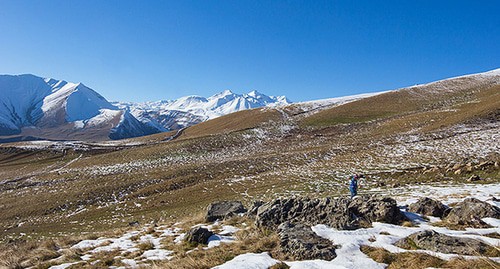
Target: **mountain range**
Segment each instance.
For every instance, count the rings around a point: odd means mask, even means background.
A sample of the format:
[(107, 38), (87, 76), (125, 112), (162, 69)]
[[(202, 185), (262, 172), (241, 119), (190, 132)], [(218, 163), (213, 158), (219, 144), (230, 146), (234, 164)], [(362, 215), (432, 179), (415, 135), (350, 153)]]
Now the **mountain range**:
[[(227, 90), (206, 98), (201, 96), (192, 95), (173, 100), (164, 100), (140, 103), (126, 102), (110, 102), (98, 93), (81, 83), (74, 83), (31, 75), (0, 75), (0, 142), (11, 142), (23, 140), (66, 140), (97, 141), (138, 137), (167, 131), (178, 130), (243, 110), (265, 107), (312, 113), (362, 99), (373, 100), (368, 98), (378, 95), (381, 100), (386, 92), (381, 92), (320, 100), (292, 104), (285, 96), (270, 96), (254, 91), (244, 94), (237, 94)], [(429, 84), (415, 86), (393, 91), (395, 95), (404, 95), (410, 88), (413, 95), (433, 94), (431, 90), (420, 93), (418, 89), (432, 85), (438, 88), (436, 94), (444, 94), (461, 86), (456, 83), (465, 79), (479, 83), (492, 80), (498, 82), (500, 71), (497, 69), (492, 71), (443, 80)], [(340, 108), (333, 113), (323, 112), (309, 118), (308, 120), (316, 119), (320, 121), (335, 121), (356, 120), (364, 117), (362, 113), (370, 108), (365, 106), (356, 116), (349, 112), (344, 113)], [(381, 109), (390, 114), (407, 110), (407, 106), (398, 107), (393, 101)], [(210, 128), (223, 130), (224, 119), (214, 122)], [(237, 119), (244, 125), (249, 123), (253, 119)], [(208, 124), (195, 129), (206, 128)], [(369, 114), (367, 118), (374, 116)]]
[(273, 106), (286, 105), (292, 103), (284, 96), (268, 96), (253, 90), (247, 94), (236, 94), (229, 90), (226, 90), (207, 98), (195, 95), (182, 97), (175, 100), (164, 100), (152, 102), (139, 103), (115, 102), (113, 104), (122, 109), (128, 111), (135, 117), (152, 128), (164, 131), (168, 131), (187, 127), (201, 122), (219, 117), (224, 115), (243, 110), (269, 106)]
[(189, 96), (180, 98), (176, 100), (166, 100), (142, 103), (108, 102), (105, 98), (95, 91), (81, 83), (74, 83), (48, 78), (43, 78), (32, 75), (0, 75), (0, 135), (3, 141), (10, 141), (39, 139), (62, 140), (101, 140), (130, 138), (183, 128), (216, 117), (241, 110), (266, 106), (272, 106), (290, 104), (289, 100), (283, 96), (276, 97), (270, 96), (253, 91), (247, 94), (240, 95), (227, 90), (207, 98), (199, 96)]

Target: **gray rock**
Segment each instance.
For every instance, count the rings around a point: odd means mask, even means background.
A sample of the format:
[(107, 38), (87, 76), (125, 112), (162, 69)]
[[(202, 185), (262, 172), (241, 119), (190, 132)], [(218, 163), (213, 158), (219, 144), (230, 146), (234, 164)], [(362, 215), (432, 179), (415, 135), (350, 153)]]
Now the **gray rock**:
[(304, 198), (297, 198), (279, 199), (265, 204), (259, 207), (257, 212), (256, 221), (257, 225), (275, 229), (282, 223), (289, 221), (296, 223), (301, 223), (309, 226), (313, 226), (319, 224), (324, 224), (337, 229), (356, 229), (376, 221), (397, 224), (406, 218), (404, 216), (396, 205), (396, 201), (390, 198), (381, 198), (366, 196), (358, 196), (354, 199), (350, 199), (345, 197), (316, 199)]
[(220, 202), (215, 202), (209, 205), (207, 210), (206, 221), (211, 222), (215, 221), (218, 219), (224, 219), (230, 217), (240, 213), (245, 213), (246, 211), (243, 205), (240, 201), (222, 201)]
[(468, 182), (472, 182), (481, 180), (480, 176), (477, 175), (474, 175), (470, 176), (467, 180)]
[(278, 234), (280, 238), (280, 249), (287, 259), (296, 260), (305, 260), (318, 259), (330, 261), (336, 257), (335, 251), (336, 247), (328, 240), (320, 237), (314, 233), (310, 227), (302, 224), (293, 224), (289, 222), (285, 222), (278, 226)]
[(250, 216), (254, 216), (256, 215), (258, 210), (264, 203), (265, 202), (258, 200), (260, 201), (254, 201), (252, 206), (249, 211), (248, 209), (247, 215)]
[(499, 208), (488, 203), (482, 201), (475, 198), (467, 198), (462, 202), (458, 204), (451, 209), (449, 213), (444, 220), (451, 224), (463, 225), (477, 227), (483, 227), (488, 226), (480, 219), (488, 217), (495, 218), (500, 218), (500, 208)]
[(207, 244), (209, 239), (214, 233), (205, 228), (199, 227), (195, 227), (188, 231), (185, 238), (185, 241), (192, 243), (203, 244)]
[(362, 196), (352, 200), (348, 207), (350, 214), (354, 216), (356, 220), (363, 221), (369, 224), (373, 222), (380, 222), (396, 224), (400, 222), (405, 219), (404, 215), (399, 209), (395, 200), (391, 198), (385, 197), (383, 198), (367, 196)]
[(408, 211), (411, 212), (417, 213), (422, 215), (438, 217), (442, 218), (448, 210), (448, 207), (440, 202), (436, 200), (425, 197), (420, 199), (416, 202), (412, 204), (408, 207)]
[(129, 222), (128, 225), (132, 227), (138, 227), (140, 225), (139, 221), (131, 221), (133, 222)]
[(400, 240), (395, 243), (396, 246), (407, 249), (422, 249), (449, 254), (470, 255), (476, 256), (494, 253), (495, 252), (493, 247), (481, 241), (474, 239), (450, 236), (438, 233), (431, 230), (427, 230), (412, 234), (406, 238)]

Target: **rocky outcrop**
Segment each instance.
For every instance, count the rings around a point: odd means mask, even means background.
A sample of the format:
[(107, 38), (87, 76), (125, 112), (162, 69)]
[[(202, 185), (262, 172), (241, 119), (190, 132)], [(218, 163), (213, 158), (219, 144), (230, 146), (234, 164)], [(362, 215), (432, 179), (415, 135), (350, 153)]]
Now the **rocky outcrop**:
[(477, 255), (497, 256), (500, 252), (494, 250), (495, 248), (481, 241), (475, 239), (459, 237), (455, 237), (442, 234), (430, 230), (415, 233), (405, 238), (400, 240), (395, 243), (396, 246), (407, 249), (422, 249), (449, 254), (470, 255), (479, 256)]
[(257, 214), (258, 210), (264, 203), (266, 202), (258, 200), (260, 201), (254, 201), (252, 206), (250, 208), (247, 213), (248, 216), (255, 216)]
[(416, 202), (412, 204), (408, 207), (408, 211), (416, 213), (427, 216), (431, 216), (438, 217), (442, 218), (449, 210), (447, 206), (436, 200), (425, 197), (420, 199)]
[(450, 224), (463, 225), (477, 227), (481, 227), (488, 226), (480, 219), (488, 217), (495, 218), (500, 218), (500, 208), (499, 208), (488, 203), (482, 201), (475, 198), (467, 198), (462, 202), (458, 204), (451, 209), (449, 213), (444, 220)]
[(278, 199), (260, 206), (257, 211), (256, 222), (258, 225), (274, 229), (286, 221), (291, 221), (311, 226), (319, 224), (324, 224), (337, 229), (356, 229), (366, 225), (370, 225), (373, 221), (397, 224), (405, 218), (397, 206), (396, 201), (390, 198), (383, 198), (367, 196), (359, 196), (354, 199), (350, 199), (345, 197), (333, 198), (312, 199), (308, 198), (298, 198)]
[(293, 224), (289, 222), (285, 222), (278, 226), (278, 233), (280, 240), (280, 249), (286, 259), (297, 260), (313, 260), (311, 259), (331, 260), (336, 257), (335, 248), (331, 241), (320, 237), (314, 233), (310, 227), (302, 224)]
[(195, 227), (188, 231), (185, 237), (185, 241), (196, 244), (207, 244), (209, 239), (214, 233), (205, 228), (199, 227)]
[(207, 210), (206, 221), (211, 222), (215, 221), (218, 219), (224, 219), (230, 217), (240, 213), (245, 213), (246, 211), (243, 205), (240, 201), (222, 201), (220, 202), (215, 202), (209, 205)]

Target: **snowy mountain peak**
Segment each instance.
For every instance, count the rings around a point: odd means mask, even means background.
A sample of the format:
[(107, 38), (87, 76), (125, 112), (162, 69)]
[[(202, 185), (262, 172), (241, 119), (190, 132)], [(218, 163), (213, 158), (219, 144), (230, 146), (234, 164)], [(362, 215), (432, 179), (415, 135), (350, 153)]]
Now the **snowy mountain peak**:
[(261, 94), (261, 93), (256, 90), (254, 90), (250, 92), (246, 95), (253, 97), (255, 97), (255, 98), (263, 94)]
[[(129, 118), (120, 120), (118, 116), (124, 114), (121, 110), (111, 104), (102, 96), (82, 83), (74, 83), (48, 78), (42, 78), (32, 75), (20, 75), (16, 76), (6, 75), (0, 75), (0, 135), (8, 135), (23, 134), (25, 127), (38, 127), (31, 130), (38, 130), (35, 134), (31, 131), (30, 135), (37, 135), (44, 136), (44, 130), (49, 130), (51, 137), (69, 139), (73, 136), (81, 137), (89, 133), (93, 136), (101, 138), (112, 135), (111, 131), (123, 129), (119, 126), (126, 124), (137, 129), (120, 132), (126, 135), (141, 135), (155, 133), (145, 124), (147, 131), (139, 130), (143, 124), (130, 123), (138, 120)], [(117, 134), (112, 138), (120, 138)], [(156, 132), (161, 131), (156, 128)], [(93, 135), (98, 133), (101, 135)]]
[(218, 94), (219, 95), (225, 96), (235, 94), (230, 90), (224, 90), (224, 91)]
[(230, 90), (225, 90), (212, 96), (206, 99), (209, 99), (207, 100), (222, 99), (229, 99), (238, 95), (234, 93)]
[(247, 94), (238, 94), (229, 90), (225, 90), (207, 98), (194, 95), (182, 97), (176, 100), (163, 101), (140, 103), (115, 103), (116, 106), (129, 111), (138, 119), (144, 123), (160, 129), (170, 130), (185, 127), (210, 119), (242, 110), (268, 106), (285, 105), (291, 103), (285, 96), (276, 97), (268, 96), (264, 94), (254, 91)]

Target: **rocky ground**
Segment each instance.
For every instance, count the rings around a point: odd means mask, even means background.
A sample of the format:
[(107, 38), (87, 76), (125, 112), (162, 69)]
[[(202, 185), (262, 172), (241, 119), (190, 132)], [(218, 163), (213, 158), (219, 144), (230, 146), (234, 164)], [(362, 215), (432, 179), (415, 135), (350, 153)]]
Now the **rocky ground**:
[[(473, 264), (482, 266), (476, 268), (498, 268), (500, 260), (500, 211), (499, 207), (500, 183), (483, 185), (472, 184), (449, 186), (422, 185), (405, 193), (400, 192), (394, 197), (388, 193), (364, 194), (353, 199), (345, 198), (317, 198), (295, 197), (255, 203), (247, 209), (239, 202), (224, 202), (211, 204), (200, 222), (187, 221), (183, 223), (152, 223), (148, 224), (130, 223), (131, 228), (115, 236), (96, 238), (76, 241), (65, 248), (57, 248), (53, 257), (35, 268), (137, 268), (141, 267), (172, 268), (280, 268), (384, 268), (397, 265), (399, 255), (412, 255), (425, 258), (425, 262), (408, 268), (440, 267), (446, 265), (450, 268)], [(271, 239), (267, 248), (261, 248), (262, 252), (251, 252), (254, 248), (245, 245), (252, 232)], [(216, 249), (226, 251), (228, 255), (221, 259)], [(199, 264), (189, 262), (204, 254)], [(394, 257), (382, 259), (379, 253), (385, 253), (385, 257)], [(426, 198), (417, 198), (412, 195), (417, 194)], [(428, 190), (422, 194), (417, 190)]]

